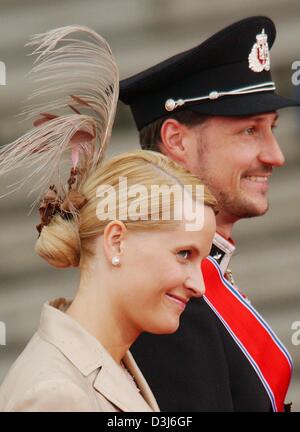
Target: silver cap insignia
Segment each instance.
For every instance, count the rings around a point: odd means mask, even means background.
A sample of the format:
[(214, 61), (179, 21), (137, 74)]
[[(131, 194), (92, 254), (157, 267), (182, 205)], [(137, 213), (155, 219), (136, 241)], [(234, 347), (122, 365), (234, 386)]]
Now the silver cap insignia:
[(252, 71), (257, 72), (262, 72), (263, 70), (270, 71), (270, 59), (268, 42), (267, 41), (268, 37), (263, 28), (261, 33), (256, 35), (256, 43), (254, 44), (248, 57), (249, 67)]

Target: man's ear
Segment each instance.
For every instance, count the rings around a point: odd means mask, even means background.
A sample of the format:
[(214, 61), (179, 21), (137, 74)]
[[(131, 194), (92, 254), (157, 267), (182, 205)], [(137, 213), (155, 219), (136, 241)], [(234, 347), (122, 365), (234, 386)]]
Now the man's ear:
[(190, 134), (190, 130), (183, 124), (174, 119), (171, 118), (164, 121), (161, 128), (161, 149), (164, 154), (169, 157), (173, 160), (180, 163), (184, 163), (186, 159), (187, 146), (188, 142), (188, 138)]
[(110, 263), (113, 257), (119, 257), (123, 254), (124, 248), (124, 241), (127, 233), (127, 229), (124, 223), (116, 220), (117, 221), (112, 221), (108, 223), (104, 230), (103, 237), (103, 246), (105, 255)]

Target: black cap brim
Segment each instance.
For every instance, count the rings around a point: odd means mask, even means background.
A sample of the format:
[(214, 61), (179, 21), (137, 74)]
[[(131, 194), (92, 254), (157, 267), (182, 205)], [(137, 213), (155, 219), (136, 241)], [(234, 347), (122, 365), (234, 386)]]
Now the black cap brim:
[(274, 93), (254, 93), (256, 94), (251, 94), (235, 96), (227, 96), (216, 101), (212, 105), (211, 101), (200, 103), (198, 101), (197, 105), (190, 105), (182, 109), (198, 112), (204, 115), (221, 116), (249, 116), (264, 113), (276, 111), (282, 108), (294, 106), (300, 106), (300, 101), (286, 98)]
[[(174, 56), (150, 68), (120, 82), (120, 99), (126, 104), (130, 105), (136, 125), (139, 130), (156, 120), (183, 110), (195, 111), (205, 115), (226, 116), (249, 116), (272, 111), (291, 106), (299, 106), (300, 102), (282, 97), (275, 93), (276, 86), (272, 79), (270, 65), (269, 50), (275, 41), (276, 29), (272, 20), (267, 17), (257, 16), (244, 19), (229, 26), (212, 36), (201, 44), (189, 50)], [(259, 47), (258, 40), (262, 41)]]

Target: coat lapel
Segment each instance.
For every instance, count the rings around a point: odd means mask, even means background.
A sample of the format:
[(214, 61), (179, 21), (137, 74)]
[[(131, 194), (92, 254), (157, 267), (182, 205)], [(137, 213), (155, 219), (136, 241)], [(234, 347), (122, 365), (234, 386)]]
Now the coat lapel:
[(141, 393), (144, 398), (152, 409), (152, 410), (157, 412), (160, 411), (159, 407), (153, 394), (147, 382), (139, 368), (136, 363), (131, 353), (128, 351), (123, 359), (124, 362), (128, 370), (134, 378)]
[(136, 412), (159, 411), (156, 401), (151, 391), (141, 373), (132, 358), (130, 353), (127, 353), (124, 359), (124, 363), (129, 371), (133, 376), (138, 387), (134, 384), (118, 364), (107, 354), (103, 360), (102, 366), (94, 382), (94, 388), (113, 404), (121, 410), (127, 412)]
[[(126, 374), (122, 367), (117, 364), (96, 338), (90, 334), (76, 321), (64, 312), (67, 306), (71, 303), (72, 299), (59, 298), (48, 302), (44, 305), (41, 317), (39, 331), (40, 336), (57, 347), (82, 374), (86, 377), (90, 376), (95, 390), (101, 394), (108, 400), (118, 408), (123, 411), (134, 411), (138, 412), (147, 411), (160, 411), (154, 397), (141, 372), (129, 352), (126, 353), (123, 360), (127, 368), (134, 378), (139, 390)], [(92, 379), (92, 373), (96, 373), (96, 379)]]

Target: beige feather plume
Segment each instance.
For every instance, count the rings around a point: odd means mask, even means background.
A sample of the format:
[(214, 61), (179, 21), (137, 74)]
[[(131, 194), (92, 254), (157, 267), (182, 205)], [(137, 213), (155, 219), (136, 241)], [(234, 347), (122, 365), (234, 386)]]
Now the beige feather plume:
[[(119, 75), (117, 66), (108, 43), (94, 31), (86, 27), (78, 25), (70, 25), (33, 36), (27, 46), (36, 47), (32, 54), (37, 56), (30, 74), (36, 86), (32, 95), (28, 98), (30, 103), (21, 114), (25, 119), (35, 119), (35, 127), (13, 142), (0, 149), (0, 176), (24, 166), (31, 171), (27, 177), (19, 180), (9, 187), (9, 191), (2, 196), (9, 194), (19, 189), (31, 178), (37, 176), (37, 186), (33, 187), (30, 193), (40, 188), (40, 193), (33, 206), (49, 186), (50, 179), (53, 180), (53, 174), (58, 176), (58, 190), (63, 189), (61, 174), (64, 168), (77, 167), (81, 173), (82, 178), (102, 161), (106, 147), (110, 139), (119, 94)], [(67, 164), (64, 155), (68, 155)]]

